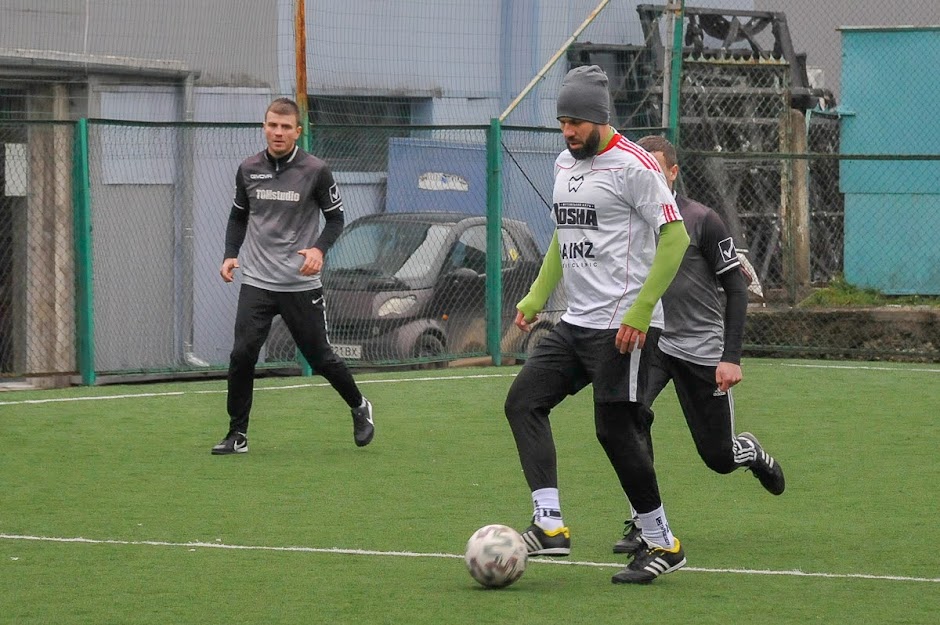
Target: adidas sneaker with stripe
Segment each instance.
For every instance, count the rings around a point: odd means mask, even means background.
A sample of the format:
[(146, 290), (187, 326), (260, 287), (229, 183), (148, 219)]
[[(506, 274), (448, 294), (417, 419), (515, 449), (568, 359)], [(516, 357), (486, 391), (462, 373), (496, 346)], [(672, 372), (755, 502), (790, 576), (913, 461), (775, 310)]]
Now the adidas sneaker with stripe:
[(641, 541), (645, 544), (642, 549), (636, 553), (635, 557), (626, 568), (615, 574), (612, 578), (613, 583), (623, 583), (646, 584), (650, 583), (660, 576), (672, 572), (686, 565), (686, 559), (680, 541), (676, 538), (674, 547), (669, 549), (650, 543), (641, 537)]

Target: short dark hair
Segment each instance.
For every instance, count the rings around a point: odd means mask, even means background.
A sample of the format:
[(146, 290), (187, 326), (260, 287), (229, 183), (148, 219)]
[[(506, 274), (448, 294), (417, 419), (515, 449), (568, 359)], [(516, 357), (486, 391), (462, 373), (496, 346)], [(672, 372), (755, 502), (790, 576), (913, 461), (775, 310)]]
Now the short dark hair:
[(300, 109), (295, 101), (286, 97), (282, 97), (274, 100), (267, 109), (265, 114), (265, 118), (268, 112), (272, 112), (278, 115), (292, 115), (295, 117), (297, 125), (301, 125), (300, 114)]
[(676, 149), (673, 144), (664, 137), (657, 135), (649, 135), (639, 139), (636, 143), (646, 150), (651, 153), (660, 152), (663, 154), (665, 163), (670, 168), (678, 164)]

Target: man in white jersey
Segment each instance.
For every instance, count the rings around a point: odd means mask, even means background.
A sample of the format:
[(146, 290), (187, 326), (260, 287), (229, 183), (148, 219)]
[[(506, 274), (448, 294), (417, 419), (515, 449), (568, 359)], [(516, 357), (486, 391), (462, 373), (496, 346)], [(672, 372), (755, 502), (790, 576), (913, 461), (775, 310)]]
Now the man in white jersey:
[[(754, 435), (747, 432), (734, 435), (734, 406), (731, 388), (743, 380), (740, 362), (747, 304), (747, 284), (729, 229), (714, 210), (678, 194), (676, 201), (691, 239), (679, 271), (662, 298), (666, 324), (660, 336), (649, 336), (644, 347), (644, 356), (650, 362), (645, 402), (650, 406), (671, 379), (699, 455), (711, 470), (725, 475), (741, 467), (750, 469), (766, 490), (777, 496), (785, 490), (785, 478), (779, 463), (762, 448)], [(636, 142), (657, 159), (672, 190), (679, 171), (675, 147), (661, 136), (646, 136)], [(614, 545), (614, 553), (629, 553), (642, 547), (637, 517), (626, 521), (623, 538)]]
[(568, 148), (556, 158), (553, 207), (557, 227), (538, 276), (526, 297), (517, 304), (516, 326), (527, 332), (558, 282), (563, 279), (569, 307), (551, 333), (540, 342), (515, 379), (507, 395), (505, 409), (533, 501), (533, 523), (522, 533), (531, 556), (569, 556), (571, 531), (564, 524), (559, 498), (556, 455), (548, 413), (565, 398), (593, 383), (595, 432), (629, 500), (636, 506), (643, 545), (626, 568), (612, 576), (613, 583), (647, 583), (686, 564), (683, 548), (670, 530), (660, 496), (651, 453), (649, 408), (643, 404), (648, 366), (641, 350), (647, 337), (662, 328), (662, 311), (659, 300), (677, 271), (689, 239), (657, 160), (609, 126), (609, 94), (607, 77), (597, 65), (573, 68), (565, 77), (557, 100), (557, 117)]

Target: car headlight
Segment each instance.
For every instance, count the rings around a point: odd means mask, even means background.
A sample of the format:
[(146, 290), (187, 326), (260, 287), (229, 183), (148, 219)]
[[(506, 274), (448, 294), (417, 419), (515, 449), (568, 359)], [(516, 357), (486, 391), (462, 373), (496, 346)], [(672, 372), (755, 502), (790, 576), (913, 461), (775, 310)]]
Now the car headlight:
[(416, 296), (411, 295), (404, 297), (393, 297), (385, 301), (379, 308), (377, 313), (379, 317), (386, 317), (390, 315), (401, 315), (405, 313), (413, 307), (417, 300)]

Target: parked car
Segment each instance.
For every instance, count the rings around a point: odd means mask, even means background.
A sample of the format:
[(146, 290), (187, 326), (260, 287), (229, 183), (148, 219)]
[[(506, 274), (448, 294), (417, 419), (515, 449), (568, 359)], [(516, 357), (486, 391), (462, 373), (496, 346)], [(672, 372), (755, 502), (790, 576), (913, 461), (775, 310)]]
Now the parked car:
[[(328, 329), (334, 350), (351, 364), (436, 363), (439, 367), (452, 358), (486, 353), (486, 217), (461, 214), (436, 213), (382, 213), (365, 216), (348, 225), (327, 255), (322, 277), (326, 292)], [(524, 296), (539, 270), (543, 256), (528, 225), (521, 221), (503, 218), (501, 259), (503, 296), (501, 332), (503, 352), (526, 352), (530, 335), (519, 332), (514, 326), (515, 304)], [(289, 359), (293, 357), (293, 344), (288, 335)], [(273, 360), (270, 345), (267, 360)]]

